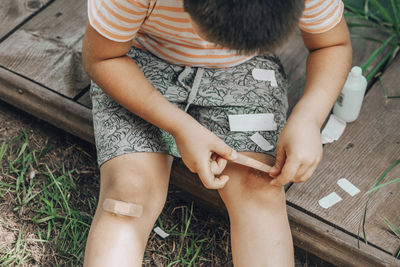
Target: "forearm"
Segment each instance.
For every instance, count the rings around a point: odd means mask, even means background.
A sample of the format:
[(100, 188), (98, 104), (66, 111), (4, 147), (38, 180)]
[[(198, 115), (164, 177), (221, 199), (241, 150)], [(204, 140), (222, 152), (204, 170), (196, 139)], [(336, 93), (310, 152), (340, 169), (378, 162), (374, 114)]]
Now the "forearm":
[(307, 74), (304, 94), (291, 113), (295, 116), (300, 115), (303, 119), (315, 122), (320, 127), (329, 113), (341, 90), (346, 79), (349, 69), (351, 65), (352, 51), (350, 43), (345, 43), (347, 44), (337, 45), (312, 51), (309, 55), (307, 62)]
[(104, 92), (128, 110), (134, 113), (152, 124), (173, 134), (184, 125), (195, 122), (189, 115), (171, 103), (155, 89), (143, 74), (133, 60), (126, 56), (97, 61), (88, 63), (86, 69), (92, 80), (100, 86)]

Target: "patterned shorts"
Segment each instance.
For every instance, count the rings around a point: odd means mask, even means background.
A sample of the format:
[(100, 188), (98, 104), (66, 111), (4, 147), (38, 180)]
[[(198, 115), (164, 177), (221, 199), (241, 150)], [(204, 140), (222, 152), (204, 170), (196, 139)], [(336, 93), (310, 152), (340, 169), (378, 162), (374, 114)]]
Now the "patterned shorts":
[[(277, 130), (259, 132), (267, 141), (275, 147), (277, 140), (286, 120), (287, 105), (287, 83), (283, 68), (278, 58), (274, 55), (260, 56), (255, 57), (244, 63), (233, 67), (215, 69), (179, 66), (165, 62), (146, 51), (138, 49), (132, 49), (128, 54), (136, 63), (153, 86), (175, 105), (184, 110), (234, 149), (238, 151), (249, 151), (269, 154), (275, 157), (275, 149), (266, 152), (248, 138), (255, 132), (244, 132), (230, 131), (228, 115), (233, 114), (244, 114), (273, 113)], [(95, 139), (99, 166), (110, 159), (123, 154), (135, 152), (161, 152), (180, 157), (174, 140), (171, 135), (149, 123), (122, 107), (101, 90), (98, 85), (92, 82), (90, 93), (91, 97)], [(270, 82), (254, 79), (252, 73), (254, 68), (261, 69), (274, 70), (277, 86), (271, 86)]]

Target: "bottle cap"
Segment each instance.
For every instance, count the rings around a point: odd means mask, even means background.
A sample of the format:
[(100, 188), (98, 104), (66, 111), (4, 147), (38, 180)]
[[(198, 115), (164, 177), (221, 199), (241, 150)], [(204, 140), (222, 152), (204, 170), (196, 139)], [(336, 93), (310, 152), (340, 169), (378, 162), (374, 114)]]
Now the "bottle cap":
[(362, 75), (362, 69), (358, 66), (354, 66), (353, 68), (352, 66), (351, 73), (353, 73), (358, 76)]

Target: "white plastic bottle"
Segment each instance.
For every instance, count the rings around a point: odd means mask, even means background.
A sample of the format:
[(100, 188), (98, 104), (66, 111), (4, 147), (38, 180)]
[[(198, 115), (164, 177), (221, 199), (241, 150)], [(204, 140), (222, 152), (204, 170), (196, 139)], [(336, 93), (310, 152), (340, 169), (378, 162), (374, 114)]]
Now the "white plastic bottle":
[(341, 93), (336, 102), (333, 111), (334, 115), (347, 122), (352, 122), (356, 120), (360, 112), (361, 107), (367, 85), (367, 80), (362, 74), (362, 70), (359, 66), (354, 66), (351, 70), (348, 76)]

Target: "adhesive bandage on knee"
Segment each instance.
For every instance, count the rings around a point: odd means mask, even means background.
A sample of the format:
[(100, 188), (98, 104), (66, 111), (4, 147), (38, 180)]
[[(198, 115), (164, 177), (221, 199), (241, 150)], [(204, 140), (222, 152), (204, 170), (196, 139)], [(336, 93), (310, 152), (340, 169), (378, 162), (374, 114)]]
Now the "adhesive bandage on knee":
[(116, 200), (112, 199), (105, 199), (103, 203), (103, 210), (112, 213), (119, 215), (123, 215), (133, 217), (141, 217), (143, 209), (142, 205), (126, 202)]

